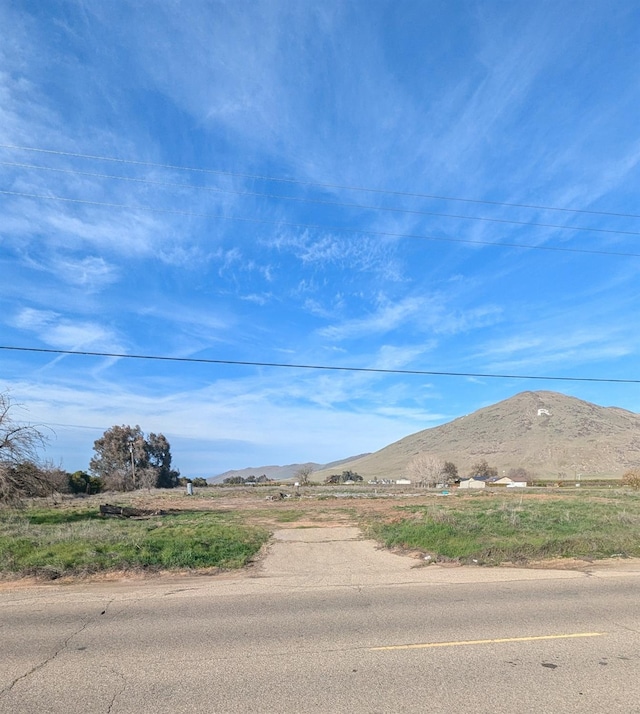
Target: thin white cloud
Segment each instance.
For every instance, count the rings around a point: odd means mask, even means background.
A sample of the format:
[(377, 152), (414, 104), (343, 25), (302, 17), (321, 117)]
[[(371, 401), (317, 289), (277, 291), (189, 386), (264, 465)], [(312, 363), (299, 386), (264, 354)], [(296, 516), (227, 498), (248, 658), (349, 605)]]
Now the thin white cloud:
[(52, 347), (71, 350), (91, 347), (97, 349), (120, 350), (120, 341), (113, 330), (98, 323), (89, 321), (75, 321), (60, 315), (53, 311), (25, 308), (20, 310), (11, 322), (16, 328), (35, 334), (39, 340)]
[(41, 266), (60, 276), (63, 281), (69, 284), (78, 286), (89, 292), (95, 292), (110, 284), (116, 282), (119, 278), (117, 267), (107, 262), (103, 257), (93, 256), (87, 256), (83, 258), (66, 258), (61, 255), (53, 259), (51, 266)]
[(569, 367), (573, 371), (577, 366), (604, 360), (617, 359), (634, 353), (638, 346), (638, 340), (617, 326), (592, 326), (588, 329), (559, 327), (554, 331), (550, 324), (544, 329), (540, 329), (538, 334), (529, 330), (521, 335), (491, 342), (474, 355), (481, 358), (488, 369), (494, 371), (510, 371), (516, 373), (520, 370), (546, 367), (563, 368)]
[(59, 316), (55, 312), (48, 310), (47, 311), (30, 308), (24, 308), (17, 314), (11, 322), (16, 327), (20, 329), (35, 331), (40, 330), (48, 326), (56, 320)]
[(365, 317), (347, 320), (340, 324), (328, 326), (319, 330), (319, 335), (333, 340), (355, 339), (359, 337), (385, 334), (399, 328), (409, 321), (414, 320), (418, 315), (429, 307), (428, 300), (414, 297), (408, 297), (394, 304), (383, 304), (373, 313)]
[(291, 253), (305, 266), (349, 270), (354, 270), (360, 273), (368, 273), (381, 279), (398, 282), (403, 281), (402, 268), (396, 254), (396, 249), (392, 242), (366, 236), (366, 230), (362, 233), (348, 233), (340, 235), (323, 231), (314, 231), (307, 229), (296, 232), (288, 230), (278, 232), (268, 243), (269, 247), (281, 252)]
[(481, 306), (465, 310), (452, 305), (450, 300), (438, 295), (422, 297), (410, 296), (395, 302), (384, 299), (375, 311), (363, 318), (349, 319), (339, 324), (330, 325), (317, 331), (320, 335), (333, 340), (341, 340), (385, 334), (409, 325), (422, 332), (435, 335), (450, 335), (493, 324), (502, 318), (502, 310), (498, 306), (492, 305)]
[(133, 312), (144, 320), (152, 320), (159, 324), (164, 326), (164, 332), (175, 342), (174, 356), (187, 356), (207, 347), (222, 341), (232, 341), (234, 333), (237, 329), (238, 320), (231, 311), (220, 308), (214, 310), (198, 305), (185, 305), (168, 297), (137, 305), (133, 308)]
[(436, 347), (437, 343), (434, 339), (419, 345), (409, 345), (405, 346), (391, 345), (382, 345), (379, 350), (371, 366), (378, 369), (402, 369), (412, 364), (418, 359)]
[(263, 293), (261, 294), (253, 293), (242, 296), (240, 299), (244, 301), (253, 303), (257, 305), (263, 306), (270, 302), (274, 297), (272, 293)]

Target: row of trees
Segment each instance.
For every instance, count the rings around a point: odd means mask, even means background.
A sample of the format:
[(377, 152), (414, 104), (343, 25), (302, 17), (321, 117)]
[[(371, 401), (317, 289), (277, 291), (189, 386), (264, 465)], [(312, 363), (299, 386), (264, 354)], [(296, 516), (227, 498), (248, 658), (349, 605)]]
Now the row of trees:
[(179, 471), (172, 468), (170, 444), (164, 435), (152, 433), (146, 436), (138, 426), (113, 426), (94, 442), (94, 454), (89, 467), (90, 473), (79, 471), (72, 474), (51, 465), (41, 465), (38, 452), (45, 447), (47, 441), (46, 430), (41, 426), (19, 421), (15, 415), (20, 409), (6, 393), (0, 393), (0, 503), (14, 503), (25, 497), (51, 496), (57, 493), (95, 493), (101, 490), (129, 490), (154, 487), (169, 488), (177, 486), (181, 481)]
[(228, 477), (223, 480), (223, 484), (228, 485), (250, 485), (263, 484), (272, 482), (272, 479), (270, 479), (264, 474), (258, 477), (252, 475), (246, 478), (238, 475), (234, 476)]
[(325, 479), (325, 483), (330, 484), (338, 484), (352, 482), (359, 482), (363, 481), (363, 477), (357, 473), (350, 470), (346, 470), (339, 474), (334, 474), (329, 476)]
[[(407, 466), (407, 475), (413, 482), (426, 487), (434, 487), (440, 484), (447, 485), (456, 482), (459, 477), (457, 466), (452, 462), (443, 460), (426, 452), (420, 452), (411, 459)], [(490, 466), (486, 460), (481, 460), (472, 465), (469, 475), (489, 478), (498, 476), (497, 468)]]
[[(426, 452), (420, 452), (410, 461), (407, 467), (407, 476), (415, 483), (428, 487), (434, 487), (440, 484), (445, 486), (455, 482), (459, 479), (458, 468), (454, 463), (442, 460), (435, 456)], [(490, 466), (486, 460), (482, 459), (473, 464), (468, 473), (468, 477), (497, 478), (498, 474), (498, 468)], [(532, 474), (523, 467), (510, 469), (507, 475), (511, 478), (531, 478)]]

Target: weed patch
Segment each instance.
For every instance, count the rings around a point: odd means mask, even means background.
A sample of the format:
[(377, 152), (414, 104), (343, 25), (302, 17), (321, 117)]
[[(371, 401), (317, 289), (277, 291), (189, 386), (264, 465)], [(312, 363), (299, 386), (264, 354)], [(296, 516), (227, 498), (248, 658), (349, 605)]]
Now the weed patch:
[(502, 500), (471, 499), (439, 505), (397, 507), (402, 516), (389, 520), (370, 520), (366, 525), (369, 533), (387, 546), (422, 550), (442, 559), (491, 564), (560, 558), (603, 558), (618, 554), (633, 557), (640, 557), (640, 500), (626, 498), (622, 509), (616, 499), (598, 501), (563, 498), (544, 500), (506, 498)]
[(109, 570), (222, 568), (226, 569), (243, 567), (256, 553), (270, 535), (262, 529), (231, 522), (225, 515), (207, 512), (165, 516), (139, 520), (101, 519), (96, 511), (50, 510), (0, 513), (0, 575), (37, 575), (52, 578), (76, 574), (86, 574)]
[(290, 510), (286, 511), (281, 511), (274, 517), (277, 522), (285, 523), (294, 522), (300, 520), (304, 515), (305, 517), (305, 512), (296, 510)]

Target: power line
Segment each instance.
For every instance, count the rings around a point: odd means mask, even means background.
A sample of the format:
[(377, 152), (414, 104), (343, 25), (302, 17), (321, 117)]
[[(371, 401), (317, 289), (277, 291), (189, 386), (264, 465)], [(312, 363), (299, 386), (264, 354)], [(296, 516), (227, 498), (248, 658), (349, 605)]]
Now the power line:
[(222, 365), (279, 368), (303, 370), (332, 371), (362, 373), (431, 376), (464, 377), (550, 381), (605, 383), (640, 384), (640, 379), (625, 379), (582, 377), (570, 377), (490, 373), (481, 373), (423, 370), (395, 369), (337, 366), (250, 361), (146, 355), (42, 348), (14, 346), (0, 346), (0, 349), (24, 352), (66, 355), (117, 358), (195, 364)]
[(571, 208), (533, 204), (507, 202), (419, 193), (359, 186), (353, 186), (329, 183), (305, 181), (296, 179), (207, 168), (184, 166), (151, 162), (138, 160), (78, 153), (34, 147), (4, 144), (0, 144), (0, 148), (41, 153), (74, 158), (113, 162), (132, 165), (237, 177), (247, 179), (268, 181), (321, 188), (355, 191), (418, 198), (451, 201), (519, 208), (616, 217), (640, 218), (640, 214), (634, 214)]
[(257, 197), (301, 203), (308, 203), (345, 208), (353, 208), (425, 216), (438, 217), (524, 226), (549, 228), (565, 230), (610, 233), (629, 235), (640, 235), (640, 231), (634, 232), (595, 228), (584, 226), (573, 226), (481, 216), (473, 216), (461, 214), (454, 214), (432, 211), (346, 202), (333, 201), (306, 197), (290, 196), (254, 191), (245, 191), (227, 188), (197, 185), (187, 183), (169, 182), (141, 178), (81, 171), (72, 169), (0, 161), (0, 165), (37, 170), (50, 171), (94, 178), (123, 181), (170, 188), (185, 188), (210, 192), (218, 194), (222, 193), (243, 196)]
[[(49, 200), (84, 205), (172, 215), (177, 215), (271, 225), (282, 227), (351, 232), (372, 236), (415, 239), (463, 244), (524, 249), (625, 257), (640, 257), (640, 253), (617, 251), (524, 244), (499, 241), (472, 240), (456, 238), (364, 229), (341, 226), (331, 226), (320, 224), (291, 222), (250, 217), (232, 216), (146, 206), (137, 206), (64, 197), (54, 195), (34, 194), (23, 192), (0, 190), (0, 194), (40, 200)], [(631, 235), (640, 235), (640, 232), (630, 232), (610, 231), (603, 229), (587, 229), (610, 233), (623, 233)]]
[[(61, 423), (53, 422), (39, 422), (38, 424), (33, 426), (54, 427), (72, 428), (79, 429), (90, 430), (105, 431), (104, 427)], [(13, 423), (28, 425), (33, 425), (32, 422), (20, 421), (16, 421)]]

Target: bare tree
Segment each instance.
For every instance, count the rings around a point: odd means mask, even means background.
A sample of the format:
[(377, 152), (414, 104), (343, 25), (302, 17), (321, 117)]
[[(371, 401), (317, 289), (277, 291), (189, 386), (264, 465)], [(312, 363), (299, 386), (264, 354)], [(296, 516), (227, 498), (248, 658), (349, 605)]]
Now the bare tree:
[(102, 485), (102, 489), (106, 491), (125, 491), (131, 487), (131, 474), (129, 470), (122, 468), (115, 468), (98, 477)]
[(483, 459), (473, 464), (470, 475), (470, 477), (478, 476), (487, 478), (492, 477), (497, 477), (498, 472), (496, 467), (489, 466), (488, 462), (484, 459)]
[(301, 485), (308, 485), (310, 482), (310, 477), (314, 470), (311, 465), (303, 465), (295, 472), (294, 477), (297, 482)]
[(46, 439), (39, 427), (29, 423), (18, 422), (15, 418), (15, 411), (20, 407), (11, 400), (8, 392), (0, 393), (0, 503), (16, 503), (26, 496), (44, 495), (52, 490), (47, 478), (46, 473), (36, 465), (38, 458), (38, 451), (46, 445)]
[(137, 471), (137, 484), (139, 488), (147, 488), (149, 491), (159, 485), (159, 479), (158, 470), (153, 467), (145, 467)]
[(407, 475), (413, 482), (425, 487), (434, 487), (441, 481), (444, 468), (444, 462), (437, 457), (426, 452), (420, 452), (407, 464)]

